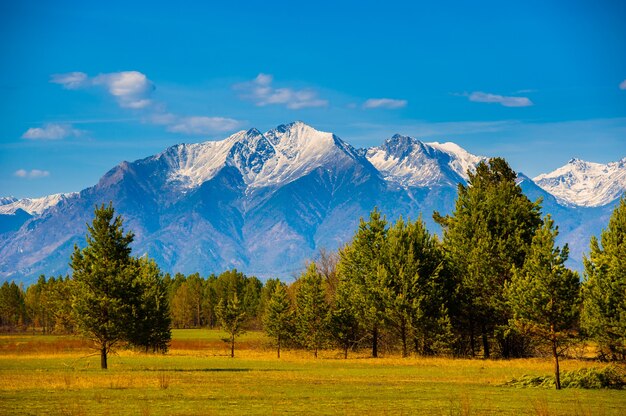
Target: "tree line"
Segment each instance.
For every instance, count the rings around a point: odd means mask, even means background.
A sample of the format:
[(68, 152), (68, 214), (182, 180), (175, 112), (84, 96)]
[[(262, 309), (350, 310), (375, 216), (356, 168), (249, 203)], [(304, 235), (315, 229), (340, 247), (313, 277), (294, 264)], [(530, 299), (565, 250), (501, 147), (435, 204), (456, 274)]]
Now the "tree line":
[[(397, 350), (402, 354), (470, 356), (511, 358), (532, 355), (541, 344), (553, 354), (558, 376), (558, 358), (570, 342), (583, 336), (596, 340), (602, 359), (626, 360), (626, 199), (621, 200), (600, 238), (591, 238), (589, 255), (584, 259), (584, 279), (565, 266), (569, 253), (568, 246), (556, 247), (558, 228), (549, 216), (541, 216), (541, 201), (529, 201), (516, 183), (516, 174), (501, 157), (480, 164), (469, 175), (468, 185), (459, 185), (454, 211), (446, 217), (434, 212), (434, 219), (442, 226), (442, 238), (430, 234), (421, 218), (414, 220), (400, 218), (391, 224), (377, 208), (361, 221), (351, 241), (334, 253), (324, 251), (289, 285), (275, 278), (263, 282), (235, 270), (204, 278), (197, 274), (163, 275), (153, 261), (130, 257), (131, 233), (123, 234), (121, 217), (114, 217), (113, 207), (98, 207), (85, 249), (76, 248), (71, 260), (72, 277), (41, 279), (27, 289), (6, 282), (0, 289), (0, 323), (6, 328), (33, 325), (47, 332), (85, 331), (104, 314), (119, 312), (129, 324), (118, 334), (109, 326), (103, 325), (105, 336), (155, 350), (165, 350), (169, 339), (163, 335), (169, 327), (222, 327), (228, 332), (233, 356), (236, 337), (247, 329), (264, 329), (275, 343), (279, 357), (281, 347), (310, 349), (315, 357), (321, 348), (341, 348), (346, 356), (354, 349), (369, 348), (374, 358), (382, 351)], [(92, 293), (100, 283), (110, 292), (113, 308), (103, 307), (101, 298)], [(161, 335), (150, 334), (150, 327), (157, 326)], [(85, 325), (85, 316), (92, 314), (94, 318)]]

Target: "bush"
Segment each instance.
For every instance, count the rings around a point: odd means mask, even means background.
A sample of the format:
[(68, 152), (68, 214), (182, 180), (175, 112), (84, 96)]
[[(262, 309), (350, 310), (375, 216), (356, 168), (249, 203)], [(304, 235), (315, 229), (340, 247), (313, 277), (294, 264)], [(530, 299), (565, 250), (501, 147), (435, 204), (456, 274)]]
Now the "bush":
[[(603, 368), (587, 368), (571, 371), (562, 372), (561, 377), (561, 388), (567, 388), (600, 389), (622, 389), (626, 388), (626, 370), (615, 366), (608, 366)], [(535, 376), (525, 375), (520, 378), (509, 381), (504, 385), (515, 387), (539, 387), (554, 388), (555, 383), (554, 376)]]

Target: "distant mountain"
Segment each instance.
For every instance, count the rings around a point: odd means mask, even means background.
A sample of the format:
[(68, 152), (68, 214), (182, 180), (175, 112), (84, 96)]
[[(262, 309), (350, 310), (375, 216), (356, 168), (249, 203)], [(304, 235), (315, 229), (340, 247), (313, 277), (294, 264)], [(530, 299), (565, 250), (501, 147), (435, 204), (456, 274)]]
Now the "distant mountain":
[(63, 194), (55, 194), (38, 198), (28, 198), (18, 199), (14, 197), (6, 197), (0, 198), (0, 215), (9, 215), (14, 213), (19, 209), (20, 209), (32, 215), (38, 215), (47, 209), (56, 205), (62, 201), (77, 195), (77, 193), (67, 193)]
[(534, 181), (542, 188), (556, 197), (565, 204), (590, 207), (596, 207), (606, 205), (619, 198), (626, 192), (626, 157), (618, 161), (604, 164), (588, 162), (577, 159), (572, 159), (564, 166), (552, 172), (535, 177)]
[[(468, 173), (483, 157), (473, 155), (453, 143), (425, 143), (410, 137), (395, 135), (376, 148), (356, 149), (333, 134), (318, 131), (299, 121), (262, 133), (255, 129), (239, 132), (221, 141), (175, 145), (156, 155), (133, 162), (123, 162), (106, 173), (97, 184), (78, 193), (49, 197), (49, 204), (8, 200), (0, 208), (13, 213), (0, 216), (0, 278), (33, 282), (40, 273), (51, 275), (67, 272), (69, 258), (75, 244), (85, 245), (85, 224), (92, 219), (94, 206), (112, 201), (118, 213), (125, 217), (125, 228), (135, 232), (134, 253), (151, 255), (165, 271), (208, 274), (234, 267), (260, 277), (288, 277), (300, 271), (305, 261), (313, 257), (319, 248), (335, 249), (351, 239), (361, 217), (366, 217), (376, 205), (393, 221), (400, 215), (414, 219), (421, 215), (432, 231), (441, 231), (432, 219), (432, 211), (451, 213), (459, 183), (466, 183)], [(590, 235), (595, 234), (605, 225), (615, 201), (601, 207), (580, 207), (564, 203), (520, 173), (520, 184), (530, 199), (543, 198), (544, 212), (551, 212), (561, 227), (561, 241), (570, 241), (573, 266), (578, 267)]]

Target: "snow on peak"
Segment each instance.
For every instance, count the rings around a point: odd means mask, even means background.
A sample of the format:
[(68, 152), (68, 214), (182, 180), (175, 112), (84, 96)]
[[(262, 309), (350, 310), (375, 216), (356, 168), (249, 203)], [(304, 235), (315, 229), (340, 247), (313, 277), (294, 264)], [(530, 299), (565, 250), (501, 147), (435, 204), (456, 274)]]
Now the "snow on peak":
[(9, 197), (0, 197), (0, 206), (12, 203), (18, 201), (18, 199), (12, 196), (7, 196)]
[(429, 186), (445, 183), (453, 185), (467, 180), (467, 169), (473, 170), (476, 164), (485, 158), (472, 155), (454, 143), (424, 143), (414, 138), (396, 134), (380, 146), (367, 149), (366, 156), (371, 163), (380, 171), (387, 180), (395, 182), (405, 186)]
[(170, 170), (169, 181), (191, 188), (195, 187), (212, 178), (225, 166), (233, 166), (239, 170), (247, 186), (252, 187), (261, 187), (290, 182), (335, 159), (356, 158), (356, 152), (332, 133), (322, 132), (300, 121), (279, 126), (263, 134), (256, 129), (241, 131), (221, 141), (211, 141), (195, 144), (183, 144), (174, 146), (157, 156), (166, 162)]
[(533, 179), (541, 188), (557, 197), (560, 201), (570, 205), (574, 205), (592, 207), (605, 205), (621, 197), (626, 191), (626, 157), (618, 161), (605, 164), (584, 161), (576, 158), (572, 159), (565, 165), (549, 173), (539, 175)]
[[(30, 198), (16, 199), (12, 202), (0, 205), (0, 214), (7, 215), (12, 215), (19, 209), (21, 209), (32, 215), (39, 215), (49, 208), (53, 207), (65, 200), (79, 194), (74, 192), (75, 193), (63, 193), (50, 195), (38, 198)], [(1, 198), (4, 200), (9, 198)]]

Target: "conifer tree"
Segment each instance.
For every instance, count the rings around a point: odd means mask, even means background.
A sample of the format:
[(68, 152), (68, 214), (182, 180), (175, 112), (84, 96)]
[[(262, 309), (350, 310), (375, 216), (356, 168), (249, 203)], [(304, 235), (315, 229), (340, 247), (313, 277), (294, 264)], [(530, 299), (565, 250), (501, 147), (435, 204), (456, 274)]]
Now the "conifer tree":
[(553, 220), (547, 216), (542, 227), (537, 230), (522, 268), (514, 270), (513, 278), (507, 283), (506, 292), (513, 314), (513, 323), (524, 333), (528, 333), (551, 346), (555, 367), (555, 381), (556, 389), (561, 389), (559, 365), (560, 348), (563, 341), (575, 327), (579, 315), (580, 301), (580, 283), (578, 274), (566, 268), (564, 264), (568, 258), (568, 248), (566, 244), (562, 249), (555, 247), (555, 239), (558, 234), (558, 228), (555, 229)]
[(327, 337), (328, 332), (329, 310), (323, 286), (322, 276), (317, 271), (315, 263), (311, 262), (306, 271), (299, 279), (299, 283), (296, 295), (296, 322), (298, 334), (298, 338), (307, 349), (313, 350), (315, 359), (318, 355), (318, 352), (322, 347)]
[(343, 351), (345, 360), (347, 359), (349, 349), (356, 344), (361, 337), (358, 320), (355, 310), (355, 306), (352, 301), (353, 297), (351, 292), (350, 285), (344, 280), (339, 280), (338, 284), (336, 285), (330, 315), (329, 329), (330, 335)]
[(582, 318), (582, 324), (587, 333), (597, 342), (603, 356), (614, 360), (618, 359), (626, 360), (626, 197), (623, 197), (611, 216), (607, 229), (602, 231), (600, 241), (595, 237), (591, 237), (589, 257), (584, 259), (584, 271), (585, 281), (583, 286), (584, 304)]
[(140, 288), (139, 303), (133, 307), (132, 327), (127, 340), (133, 345), (142, 347), (153, 352), (167, 352), (171, 338), (171, 317), (166, 285), (162, 274), (155, 262), (151, 259), (141, 258), (136, 261), (137, 270), (136, 274), (137, 278), (136, 283)]
[(384, 319), (384, 312), (385, 306), (383, 288), (381, 281), (386, 250), (387, 226), (386, 220), (382, 218), (379, 210), (375, 208), (370, 214), (370, 218), (367, 222), (361, 218), (359, 227), (352, 241), (340, 251), (340, 259), (337, 267), (340, 275), (340, 284), (344, 285), (351, 294), (354, 311), (361, 325), (370, 333), (372, 342), (372, 357), (378, 357), (379, 332)]
[(516, 346), (511, 332), (507, 330), (508, 321), (511, 316), (503, 295), (504, 284), (510, 279), (513, 266), (521, 268), (536, 229), (541, 225), (540, 210), (540, 201), (533, 203), (523, 194), (521, 188), (515, 183), (516, 175), (503, 158), (491, 158), (488, 163), (482, 162), (478, 164), (474, 173), (468, 172), (469, 177), (468, 186), (460, 185), (453, 215), (444, 217), (435, 212), (434, 218), (444, 229), (444, 245), (456, 274), (459, 278), (465, 304), (459, 307), (465, 314), (461, 317), (464, 327), (469, 328), (470, 347), (473, 355), (475, 334), (481, 334), (484, 358), (491, 356), (490, 339), (495, 338), (499, 345), (501, 354), (506, 357), (516, 353)]
[(72, 300), (74, 314), (80, 330), (93, 341), (101, 356), (101, 369), (107, 369), (107, 354), (114, 345), (127, 338), (127, 330), (131, 324), (133, 316), (133, 305), (137, 304), (140, 293), (134, 281), (136, 270), (135, 261), (130, 257), (133, 232), (124, 233), (122, 217), (116, 216), (112, 204), (95, 208), (95, 217), (91, 225), (88, 224), (87, 246), (83, 249), (75, 246), (70, 265), (72, 269), (75, 290)]
[(246, 320), (246, 313), (238, 298), (237, 293), (234, 293), (231, 298), (226, 301), (221, 299), (216, 308), (216, 315), (220, 324), (221, 328), (229, 334), (229, 341), (231, 349), (231, 358), (234, 358), (235, 342), (236, 337), (246, 332), (245, 331), (244, 327)]
[(281, 344), (293, 333), (293, 313), (288, 295), (284, 284), (278, 282), (275, 287), (274, 291), (267, 303), (265, 313), (263, 319), (264, 330), (268, 335), (275, 340), (277, 348), (277, 358), (280, 358)]

